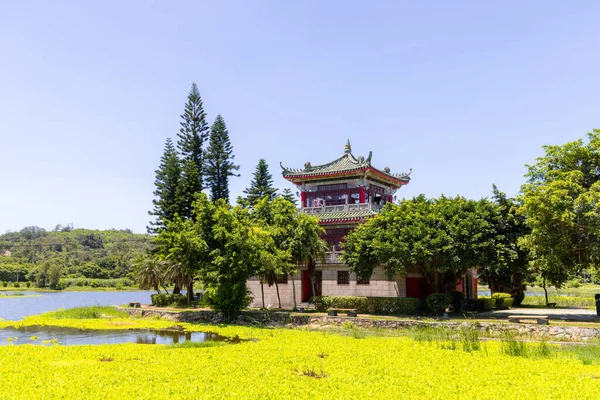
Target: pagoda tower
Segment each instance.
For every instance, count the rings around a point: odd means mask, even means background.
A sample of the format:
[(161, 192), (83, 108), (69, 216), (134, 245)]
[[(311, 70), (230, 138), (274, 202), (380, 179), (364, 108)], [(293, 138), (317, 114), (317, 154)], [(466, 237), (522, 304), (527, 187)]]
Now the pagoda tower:
[(301, 194), (300, 212), (312, 215), (318, 218), (326, 233), (323, 238), (328, 244), (330, 251), (334, 253), (340, 251), (340, 242), (346, 234), (366, 219), (375, 216), (387, 202), (393, 202), (395, 192), (410, 181), (410, 173), (392, 174), (389, 168), (378, 169), (371, 165), (372, 155), (371, 151), (366, 159), (362, 156), (356, 157), (352, 154), (351, 146), (348, 140), (344, 148), (344, 154), (329, 163), (313, 166), (308, 161), (302, 170), (293, 169), (282, 167), (282, 174), (285, 179), (295, 184)]

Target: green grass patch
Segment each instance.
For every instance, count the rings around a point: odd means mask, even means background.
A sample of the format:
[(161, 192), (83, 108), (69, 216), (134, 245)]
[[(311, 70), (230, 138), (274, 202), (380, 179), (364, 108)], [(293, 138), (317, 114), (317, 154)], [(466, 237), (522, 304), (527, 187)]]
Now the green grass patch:
[(109, 317), (119, 317), (123, 318), (129, 316), (126, 312), (118, 310), (114, 307), (110, 306), (89, 306), (87, 307), (81, 307), (64, 310), (58, 310), (50, 313), (55, 319), (97, 319)]
[(177, 343), (166, 346), (169, 348), (183, 349), (196, 348), (201, 348), (214, 347), (225, 346), (229, 344), (221, 341), (208, 341), (202, 342), (184, 341), (186, 342)]

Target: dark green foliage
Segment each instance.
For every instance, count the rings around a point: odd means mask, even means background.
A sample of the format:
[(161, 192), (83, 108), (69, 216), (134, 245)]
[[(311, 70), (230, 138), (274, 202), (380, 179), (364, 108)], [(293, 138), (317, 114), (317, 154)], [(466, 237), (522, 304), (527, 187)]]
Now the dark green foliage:
[(231, 319), (237, 315), (242, 309), (246, 308), (254, 301), (246, 287), (246, 281), (237, 280), (239, 281), (223, 280), (211, 290), (209, 292), (209, 301), (215, 310), (222, 312), (226, 319)]
[(509, 309), (513, 304), (513, 299), (510, 294), (497, 292), (492, 294), (491, 297), (494, 303), (494, 308), (499, 309)]
[(276, 195), (277, 189), (273, 187), (273, 180), (271, 175), (268, 170), (268, 165), (264, 159), (260, 159), (258, 163), (252, 179), (250, 187), (244, 190), (246, 196), (246, 200), (250, 206), (254, 206), (257, 202), (266, 196), (269, 200), (273, 200)]
[(330, 308), (337, 308), (356, 309), (360, 313), (368, 313), (367, 302), (367, 297), (345, 296), (314, 296), (310, 301), (314, 303), (316, 311), (325, 312)]
[(289, 188), (285, 188), (280, 196), (292, 203), (297, 207), (298, 203), (297, 204), (297, 199), (296, 197)]
[(60, 286), (64, 288), (73, 287), (82, 287), (105, 288), (125, 288), (134, 286), (134, 281), (128, 278), (104, 279), (75, 278), (62, 278), (60, 281)]
[(460, 197), (450, 198), (428, 199), (423, 195), (410, 200), (404, 200), (399, 205), (387, 204), (379, 215), (360, 225), (346, 237), (343, 243), (343, 258), (352, 271), (361, 276), (371, 276), (376, 266), (382, 265), (389, 274), (406, 272), (406, 268), (414, 266), (424, 275), (430, 286), (440, 293), (454, 292), (457, 280), (472, 268), (485, 265), (506, 252), (505, 244), (497, 239), (497, 226), (499, 218), (495, 205), (487, 200), (474, 201)]
[(452, 296), (448, 294), (444, 293), (433, 293), (426, 297), (426, 302), (428, 307), (430, 311), (436, 314), (442, 314), (448, 306), (452, 304), (453, 300)]
[(181, 156), (183, 166), (188, 160), (193, 162), (198, 173), (197, 177), (198, 181), (196, 186), (203, 188), (204, 164), (204, 156), (203, 146), (208, 137), (209, 129), (206, 119), (206, 115), (203, 109), (203, 105), (201, 97), (196, 84), (194, 82), (188, 95), (188, 100), (184, 108), (184, 112), (181, 116), (181, 128), (178, 137), (177, 147)]
[[(197, 168), (193, 160), (188, 159), (183, 161), (181, 177), (176, 191), (179, 204), (178, 206), (179, 210), (179, 217), (186, 219), (193, 219), (193, 214), (192, 205), (196, 197), (196, 195), (202, 191), (200, 176)], [(174, 219), (168, 220), (173, 221)]]
[(465, 299), (465, 308), (472, 311), (482, 312), (491, 311), (495, 305), (496, 301), (495, 299), (487, 298), (483, 298), (482, 297), (475, 299)]
[(234, 172), (239, 170), (239, 166), (234, 164), (233, 146), (231, 144), (228, 131), (224, 120), (219, 114), (211, 128), (209, 145), (206, 154), (206, 185), (210, 190), (212, 202), (222, 198), (229, 203), (229, 176), (240, 176)]
[(463, 310), (465, 302), (465, 294), (459, 291), (455, 291), (452, 295), (453, 301), (452, 299), (452, 304), (454, 308), (454, 312), (460, 312)]
[(175, 214), (179, 212), (180, 202), (178, 199), (178, 190), (181, 173), (181, 166), (171, 139), (167, 139), (159, 167), (155, 172), (156, 176), (155, 181), (155, 187), (153, 203), (154, 207), (148, 214), (157, 218), (150, 222), (150, 226), (147, 227), (148, 233), (155, 233), (166, 226), (166, 221), (172, 220)]
[(30, 269), (33, 267), (29, 265), (15, 264), (6, 264), (0, 263), (0, 281), (25, 281)]
[(518, 212), (521, 205), (515, 199), (509, 198), (494, 185), (493, 190), (493, 199), (500, 217), (497, 224), (497, 231), (496, 240), (502, 243), (506, 251), (491, 259), (489, 263), (482, 265), (479, 271), (480, 279), (488, 284), (492, 292), (503, 292), (510, 293), (518, 306), (524, 298), (524, 293), (526, 288), (525, 281), (531, 274), (527, 251), (519, 246), (519, 242), (531, 231), (526, 225), (525, 217)]
[(325, 312), (330, 308), (335, 308), (356, 309), (358, 313), (368, 314), (391, 315), (395, 314), (410, 315), (414, 315), (420, 303), (420, 299), (412, 298), (390, 297), (367, 297), (345, 296), (314, 296), (311, 301), (315, 304), (316, 311)]
[(181, 294), (166, 294), (163, 293), (159, 294), (151, 294), (151, 301), (153, 306), (162, 307), (166, 307), (173, 306), (177, 307), (186, 305), (187, 301), (186, 297)]
[(526, 223), (531, 231), (520, 243), (529, 251), (531, 264), (547, 283), (558, 288), (582, 270), (600, 265), (600, 215), (599, 211), (600, 197), (600, 130), (596, 129), (589, 133), (586, 143), (583, 139), (556, 146), (543, 146), (544, 156), (537, 158), (535, 165), (528, 165), (528, 183), (522, 186), (523, 204), (520, 210), (526, 218)]
[[(152, 248), (154, 239), (150, 236), (134, 234), (129, 230), (104, 230), (66, 229), (32, 235), (30, 229), (26, 232), (10, 232), (0, 236), (0, 255), (9, 250), (11, 257), (0, 256), (0, 280), (7, 280), (4, 274), (15, 275), (9, 279), (16, 282), (16, 272), (19, 272), (19, 281), (34, 280), (39, 287), (61, 287), (60, 280), (66, 278), (89, 278), (106, 279), (125, 278), (130, 276), (134, 257)], [(38, 261), (32, 263), (32, 258)]]

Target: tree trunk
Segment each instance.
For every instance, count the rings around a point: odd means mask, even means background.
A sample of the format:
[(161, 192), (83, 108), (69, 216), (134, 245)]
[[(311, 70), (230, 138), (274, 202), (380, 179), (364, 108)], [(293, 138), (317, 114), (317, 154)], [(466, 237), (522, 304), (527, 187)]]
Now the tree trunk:
[(548, 295), (546, 285), (546, 279), (547, 278), (543, 277), (543, 283), (542, 283), (545, 294), (546, 307), (547, 305), (548, 307)]
[(316, 295), (315, 276), (315, 265), (314, 260), (310, 260), (307, 266), (309, 279), (311, 284), (310, 287), (309, 300)]
[(260, 284), (261, 290), (262, 304), (262, 308), (264, 311), (265, 307), (264, 292), (264, 283), (262, 278), (261, 277)]
[(174, 284), (174, 288), (173, 289), (172, 294), (180, 294), (180, 288), (178, 284)]
[(193, 299), (194, 294), (193, 291), (193, 280), (189, 282), (187, 286), (187, 304), (190, 305)]
[(276, 290), (278, 301), (279, 309), (281, 309), (282, 308), (281, 303), (279, 290), (277, 280), (275, 280), (275, 284)]
[(295, 285), (294, 274), (291, 274), (292, 282), (293, 294), (293, 298), (294, 306), (293, 311), (296, 311), (297, 307), (296, 300), (296, 292)]

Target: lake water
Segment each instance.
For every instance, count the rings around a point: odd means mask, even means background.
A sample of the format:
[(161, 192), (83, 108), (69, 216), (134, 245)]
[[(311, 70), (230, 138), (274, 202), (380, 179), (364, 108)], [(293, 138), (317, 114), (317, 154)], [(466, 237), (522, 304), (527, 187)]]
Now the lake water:
[(26, 296), (30, 295), (36, 297), (23, 297), (3, 298), (0, 294), (0, 318), (7, 320), (19, 320), (27, 316), (53, 311), (60, 308), (67, 309), (77, 307), (100, 305), (98, 306), (119, 305), (126, 304), (130, 302), (150, 303), (150, 296), (155, 292), (149, 291), (99, 291), (97, 292), (21, 292)]
[(189, 332), (146, 330), (84, 330), (72, 328), (40, 326), (31, 326), (17, 329), (13, 328), (0, 329), (0, 345), (16, 345), (29, 344), (50, 346), (55, 344), (60, 345), (84, 345), (134, 343), (141, 344), (168, 344), (181, 343), (187, 341), (199, 342), (214, 341), (223, 341), (231, 343), (240, 342), (238, 337), (231, 339), (209, 332)]

